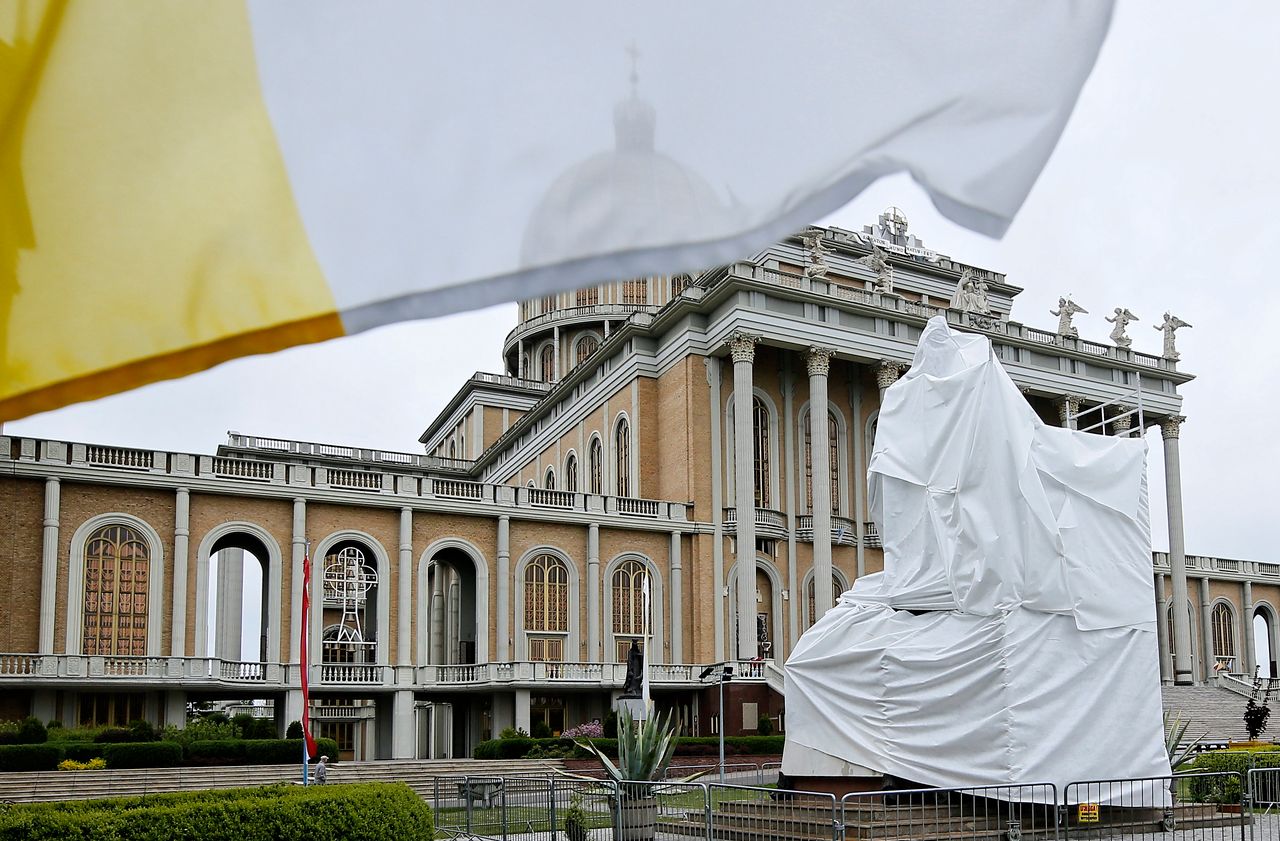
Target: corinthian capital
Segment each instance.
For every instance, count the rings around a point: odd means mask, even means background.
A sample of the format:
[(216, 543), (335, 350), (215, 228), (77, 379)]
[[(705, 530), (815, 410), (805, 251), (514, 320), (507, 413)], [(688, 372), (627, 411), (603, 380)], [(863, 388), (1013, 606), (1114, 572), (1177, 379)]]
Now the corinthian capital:
[(1176, 415), (1161, 418), (1160, 425), (1162, 438), (1167, 440), (1179, 438), (1181, 424), (1186, 420), (1186, 416)]
[(903, 370), (903, 366), (899, 363), (883, 359), (876, 366), (876, 380), (878, 389), (885, 389), (892, 385), (900, 376)]
[(1060, 419), (1065, 426), (1068, 420), (1079, 413), (1081, 400), (1078, 396), (1066, 395), (1056, 401)]
[(750, 363), (754, 361), (755, 347), (759, 336), (740, 331), (731, 335), (727, 342), (734, 363), (743, 362)]
[(834, 353), (833, 349), (815, 346), (810, 346), (806, 356), (806, 368), (809, 376), (828, 376), (830, 369), (830, 360)]

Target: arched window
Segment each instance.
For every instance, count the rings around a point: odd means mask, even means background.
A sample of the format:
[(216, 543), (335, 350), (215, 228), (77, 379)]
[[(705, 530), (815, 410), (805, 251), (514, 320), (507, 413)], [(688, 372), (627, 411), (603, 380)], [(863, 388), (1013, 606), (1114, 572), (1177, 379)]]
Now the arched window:
[(525, 594), (524, 610), (525, 629), (529, 634), (529, 660), (562, 662), (564, 658), (564, 636), (547, 636), (547, 634), (565, 634), (569, 631), (568, 608), (569, 587), (568, 580), (568, 569), (564, 561), (551, 555), (539, 555), (526, 566), (524, 578)]
[(687, 288), (691, 281), (690, 275), (686, 274), (678, 274), (673, 277), (671, 281), (671, 295), (673, 298), (679, 296), (685, 288)]
[(369, 562), (365, 550), (348, 542), (337, 546), (325, 559), (323, 574), (324, 609), (330, 614), (337, 613), (336, 621), (326, 627), (323, 633), (323, 663), (376, 663), (376, 626), (370, 621), (377, 598), (378, 574), (375, 566)]
[(630, 444), (629, 421), (624, 418), (619, 421), (615, 431), (615, 459), (616, 493), (619, 497), (631, 497)]
[(578, 340), (576, 352), (576, 360), (575, 364), (581, 364), (599, 349), (599, 342), (594, 335), (587, 334)]
[(648, 279), (640, 279), (638, 280), (630, 280), (624, 281), (623, 288), (623, 304), (630, 304), (635, 305), (648, 303)]
[(452, 459), (456, 457), (456, 443), (452, 439), (449, 443), (448, 453), (448, 457)]
[(759, 508), (770, 508), (770, 486), (770, 419), (768, 410), (761, 398), (755, 397), (753, 401), (753, 449), (755, 506)]
[(543, 347), (540, 353), (541, 380), (545, 382), (552, 382), (555, 378), (555, 349), (553, 345), (549, 344)]
[(544, 481), (544, 487), (548, 490), (556, 490), (556, 482), (554, 469), (550, 467), (546, 471)]
[[(830, 490), (831, 510), (835, 512), (840, 510), (839, 467), (840, 465), (839, 450), (838, 423), (834, 413), (828, 411), (828, 456), (830, 475)], [(813, 509), (813, 492), (812, 479), (813, 473), (812, 430), (810, 421), (807, 416), (803, 425), (805, 470), (806, 508), (812, 513)]]
[(1215, 661), (1235, 670), (1236, 647), (1235, 642), (1235, 626), (1233, 612), (1226, 603), (1220, 602), (1214, 606), (1212, 613), (1212, 635)]
[[(807, 588), (807, 611), (805, 617), (805, 624), (807, 628), (819, 619), (816, 613), (816, 576), (810, 576)], [(844, 590), (842, 582), (834, 576), (831, 583), (832, 603), (834, 604), (838, 601)]]
[(547, 313), (555, 309), (556, 305), (556, 297), (552, 295), (550, 296), (546, 296), (541, 299), (541, 313)]
[[(1174, 605), (1171, 601), (1166, 610), (1166, 622), (1168, 638), (1168, 649), (1171, 658), (1177, 656), (1173, 609)], [(1196, 655), (1196, 634), (1193, 619), (1194, 612), (1189, 601), (1186, 606), (1186, 616), (1190, 632), (1191, 650), (1190, 654), (1194, 661)]]
[(88, 655), (139, 656), (146, 655), (150, 550), (142, 534), (134, 528), (122, 525), (108, 525), (93, 532), (86, 544), (84, 578), (83, 654)]
[(643, 646), (646, 619), (644, 610), (643, 587), (647, 572), (645, 565), (640, 560), (630, 559), (619, 564), (612, 576), (612, 631), (615, 636), (615, 652), (616, 662), (626, 662), (632, 640)]
[(599, 290), (597, 286), (588, 288), (576, 290), (575, 295), (575, 305), (579, 307), (590, 306), (594, 306), (598, 304), (599, 296)]
[(576, 492), (578, 489), (578, 484), (577, 475), (578, 471), (577, 458), (574, 453), (570, 453), (567, 457), (564, 470), (565, 480), (565, 490), (571, 492)]
[(603, 451), (602, 444), (599, 438), (593, 438), (590, 446), (589, 455), (590, 483), (589, 491), (593, 494), (603, 494)]

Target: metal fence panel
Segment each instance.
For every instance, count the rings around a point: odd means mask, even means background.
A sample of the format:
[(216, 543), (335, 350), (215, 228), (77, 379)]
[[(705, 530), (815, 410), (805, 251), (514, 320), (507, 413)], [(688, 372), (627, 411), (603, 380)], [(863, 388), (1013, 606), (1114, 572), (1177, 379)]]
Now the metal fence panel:
[(1244, 805), (1244, 779), (1240, 773), (1231, 772), (1194, 774), (1138, 779), (1073, 782), (1064, 789), (1062, 827), (1065, 838), (1166, 839), (1170, 841), (1248, 841), (1249, 816)]
[(840, 841), (839, 809), (834, 795), (825, 793), (788, 791), (752, 786), (707, 784), (707, 841), (776, 841), (781, 838), (790, 841)]
[(1256, 768), (1249, 771), (1247, 782), (1250, 811), (1249, 817), (1253, 841), (1275, 841), (1280, 838), (1280, 768)]
[(841, 799), (841, 820), (845, 839), (946, 839), (957, 841), (1014, 841), (1057, 838), (1058, 800), (1056, 787), (1049, 783), (959, 788), (935, 788), (849, 793)]

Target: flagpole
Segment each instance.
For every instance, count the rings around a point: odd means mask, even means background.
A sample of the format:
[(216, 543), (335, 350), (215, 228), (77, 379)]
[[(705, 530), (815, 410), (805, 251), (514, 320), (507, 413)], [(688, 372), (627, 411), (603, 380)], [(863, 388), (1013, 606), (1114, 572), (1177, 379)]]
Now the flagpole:
[(310, 601), (310, 541), (308, 540), (304, 551), (303, 572), (301, 586), (301, 627), (299, 631), (299, 659), (302, 702), (301, 722), (303, 734), (302, 743), (302, 784), (306, 787), (309, 783), (309, 759), (312, 740), (309, 727), (309, 693), (308, 666), (309, 654), (308, 650)]

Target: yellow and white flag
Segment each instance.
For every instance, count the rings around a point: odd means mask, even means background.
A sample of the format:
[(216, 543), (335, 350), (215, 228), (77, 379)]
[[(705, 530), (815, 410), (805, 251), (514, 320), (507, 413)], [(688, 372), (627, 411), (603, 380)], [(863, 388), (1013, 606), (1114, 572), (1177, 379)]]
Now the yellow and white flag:
[(495, 4), (388, 0), (372, 5), (326, 0), (10, 0), (0, 5), (0, 421), (195, 371), (234, 357), (617, 278), (689, 270), (734, 260), (836, 209), (881, 175), (909, 170), (954, 221), (993, 235), (1003, 233), (1053, 148), (1103, 40), (1111, 2), (1037, 4), (1000, 0), (981, 4), (680, 2)]

